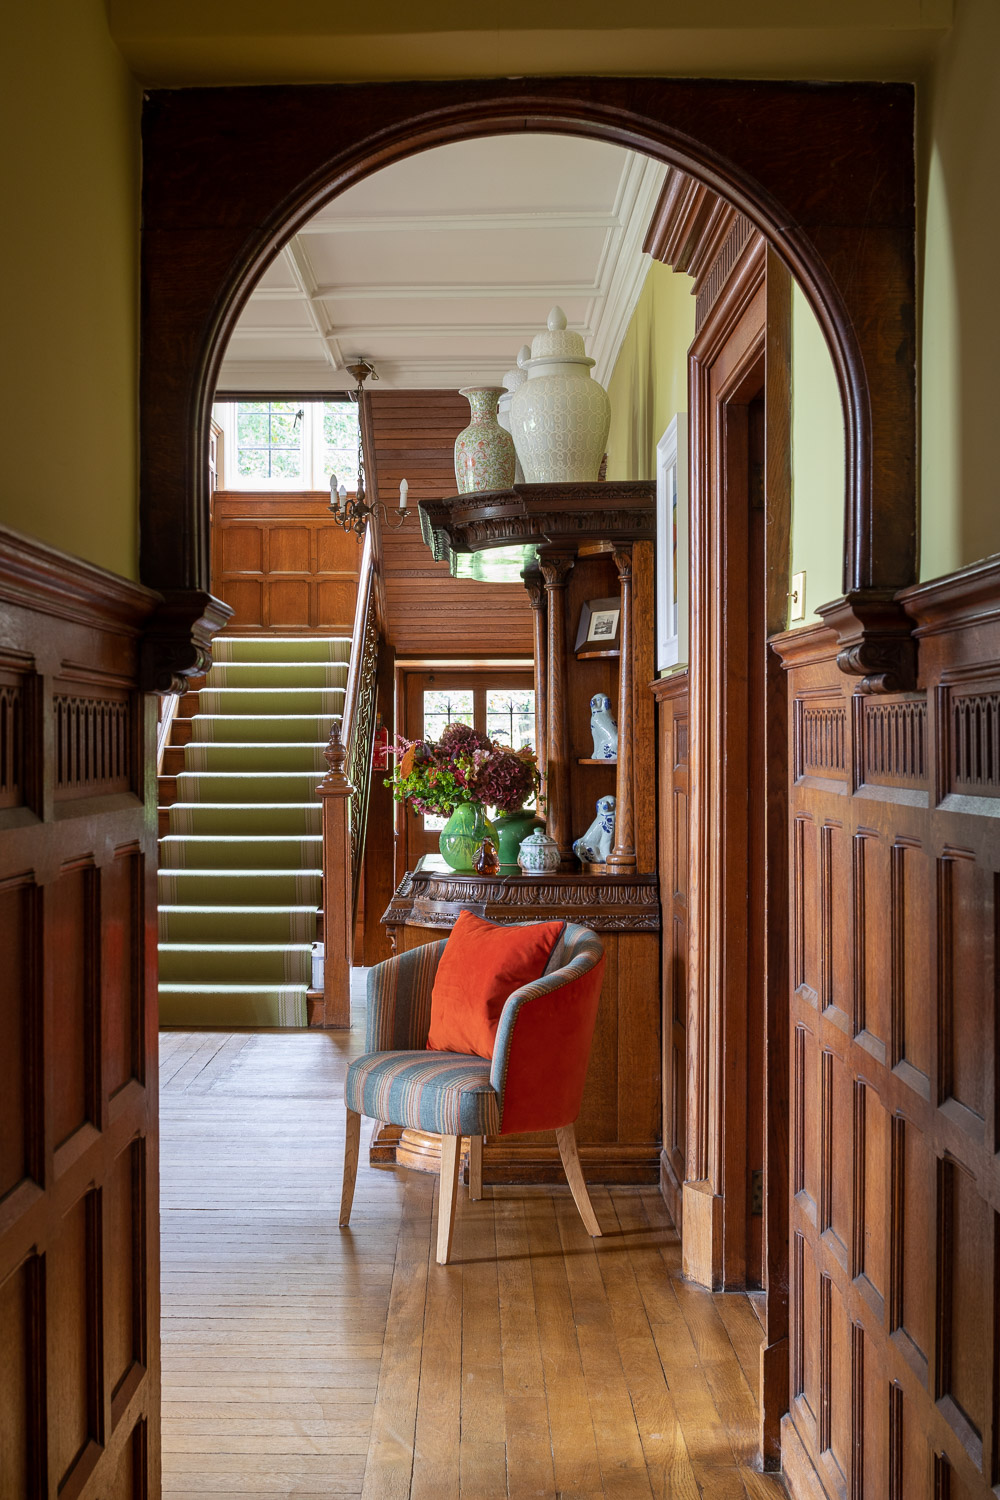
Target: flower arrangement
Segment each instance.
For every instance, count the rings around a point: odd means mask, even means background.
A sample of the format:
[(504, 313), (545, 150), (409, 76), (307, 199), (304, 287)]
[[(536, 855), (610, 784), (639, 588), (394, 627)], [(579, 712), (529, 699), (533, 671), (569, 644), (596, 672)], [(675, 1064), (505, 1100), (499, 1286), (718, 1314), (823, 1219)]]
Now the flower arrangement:
[(534, 751), (529, 746), (517, 750), (492, 740), (464, 723), (453, 722), (446, 727), (438, 742), (400, 741), (394, 751), (399, 757), (394, 775), (384, 783), (392, 789), (395, 801), (410, 801), (417, 812), (449, 817), (460, 804), (477, 802), (506, 814), (518, 810), (540, 786)]

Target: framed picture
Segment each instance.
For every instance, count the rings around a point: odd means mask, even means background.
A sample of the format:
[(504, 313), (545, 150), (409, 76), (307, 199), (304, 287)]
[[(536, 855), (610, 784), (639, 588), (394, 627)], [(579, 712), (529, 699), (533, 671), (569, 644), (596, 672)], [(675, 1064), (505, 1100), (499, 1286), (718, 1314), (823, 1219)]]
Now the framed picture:
[(688, 480), (686, 412), (678, 412), (657, 444), (656, 487), (656, 518), (657, 670), (662, 671), (687, 660)]
[(575, 652), (580, 656), (617, 652), (620, 645), (620, 626), (621, 604), (620, 596), (586, 601), (582, 608), (576, 637)]

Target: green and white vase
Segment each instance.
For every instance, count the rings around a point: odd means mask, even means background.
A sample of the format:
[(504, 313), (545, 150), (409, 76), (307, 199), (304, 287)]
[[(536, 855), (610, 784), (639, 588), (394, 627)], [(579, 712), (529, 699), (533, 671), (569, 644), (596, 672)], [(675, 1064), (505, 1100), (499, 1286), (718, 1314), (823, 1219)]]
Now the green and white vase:
[(478, 801), (458, 805), (439, 835), (439, 850), (446, 863), (455, 871), (473, 871), (476, 854), (484, 839), (489, 836), (499, 848), (499, 837), (496, 827), (487, 819), (484, 805)]
[(511, 434), (500, 426), (497, 419), (498, 399), (505, 394), (503, 387), (468, 387), (459, 392), (470, 402), (472, 421), (456, 438), (454, 453), (456, 481), (459, 494), (510, 488), (514, 481), (516, 455)]
[(509, 868), (512, 872), (517, 869), (520, 846), (524, 839), (537, 829), (544, 829), (545, 821), (530, 809), (521, 808), (512, 813), (498, 816), (494, 821), (499, 836), (498, 849), (502, 869)]

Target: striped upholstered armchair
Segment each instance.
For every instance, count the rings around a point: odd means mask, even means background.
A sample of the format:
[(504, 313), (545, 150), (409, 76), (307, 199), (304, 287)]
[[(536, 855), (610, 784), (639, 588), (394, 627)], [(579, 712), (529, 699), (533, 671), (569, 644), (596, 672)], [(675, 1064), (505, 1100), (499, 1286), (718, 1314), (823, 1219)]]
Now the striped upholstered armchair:
[(471, 1054), (425, 1050), (431, 1020), (431, 993), (445, 941), (424, 945), (380, 964), (369, 972), (366, 1053), (350, 1064), (345, 1087), (347, 1126), (340, 1225), (349, 1225), (357, 1168), (362, 1114), (388, 1124), (442, 1135), (437, 1261), (446, 1265), (450, 1255), (462, 1136), (470, 1138), (470, 1198), (481, 1197), (483, 1138), (487, 1136), (555, 1129), (564, 1170), (582, 1220), (592, 1237), (601, 1233), (585, 1184), (576, 1147), (574, 1123), (579, 1113), (604, 970), (603, 945), (594, 931), (567, 923), (541, 978), (512, 992), (501, 1013), (492, 1060)]

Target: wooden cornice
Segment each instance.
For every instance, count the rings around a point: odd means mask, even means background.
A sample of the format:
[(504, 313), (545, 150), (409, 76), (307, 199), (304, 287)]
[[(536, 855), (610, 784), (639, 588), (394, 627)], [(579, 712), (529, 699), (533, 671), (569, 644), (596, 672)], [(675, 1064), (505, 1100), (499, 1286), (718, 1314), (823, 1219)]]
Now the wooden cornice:
[(995, 554), (947, 575), (901, 590), (897, 597), (908, 615), (917, 622), (914, 634), (919, 637), (1000, 621), (1000, 554)]
[(676, 168), (669, 168), (645, 238), (643, 249), (655, 259), (693, 277), (693, 294), (697, 297), (696, 325), (701, 328), (743, 249), (756, 233), (748, 220), (723, 198)]
[(671, 673), (669, 676), (654, 679), (649, 685), (650, 692), (656, 701), (662, 703), (687, 694), (689, 690), (689, 672), (687, 667)]
[(0, 526), (0, 604), (15, 604), (85, 625), (92, 625), (135, 635), (162, 600), (156, 592), (10, 528)]
[(839, 650), (837, 634), (830, 626), (821, 621), (811, 625), (785, 631), (769, 638), (769, 644), (779, 657), (785, 669), (800, 668), (825, 662), (835, 661)]

